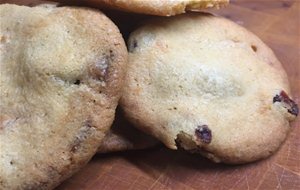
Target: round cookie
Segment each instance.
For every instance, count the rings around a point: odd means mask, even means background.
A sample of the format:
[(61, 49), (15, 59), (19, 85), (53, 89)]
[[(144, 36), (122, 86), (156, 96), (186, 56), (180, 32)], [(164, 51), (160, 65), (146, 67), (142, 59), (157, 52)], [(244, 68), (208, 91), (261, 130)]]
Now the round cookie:
[(176, 149), (180, 146), (192, 152), (198, 152), (216, 162), (222, 162), (235, 164), (250, 162), (267, 157), (277, 150), (286, 137), (290, 130), (289, 121), (293, 120), (298, 114), (298, 106), (289, 98), (290, 90), (287, 76), (280, 63), (271, 50), (257, 37), (242, 27), (226, 19), (206, 14), (187, 14), (168, 18), (159, 18), (152, 20), (132, 33), (129, 39), (129, 63), (124, 91), (120, 102), (122, 108), (129, 119), (138, 127), (159, 139), (169, 148)]
[[(87, 1), (82, 0), (78, 0), (77, 3), (88, 3), (89, 5), (109, 8), (131, 12), (145, 14), (163, 16), (170, 16), (184, 13), (187, 11), (199, 11), (205, 9), (214, 7), (219, 8), (228, 4), (230, 0), (116, 0), (85, 0)], [(69, 3), (68, 1), (64, 0), (59, 0), (62, 2)]]
[(132, 124), (125, 119), (123, 114), (121, 110), (117, 108), (115, 119), (113, 124), (110, 130), (106, 135), (103, 140), (101, 145), (98, 149), (98, 153), (105, 153), (121, 151), (130, 150), (136, 150), (149, 148), (159, 144), (159, 141), (158, 141), (151, 136), (146, 134), (135, 128), (134, 128)]
[(21, 6), (5, 4), (0, 6), (0, 44), (0, 128), (0, 189), (51, 189), (85, 165), (96, 152), (113, 121), (116, 107), (121, 94), (121, 88), (123, 84), (127, 62), (127, 52), (125, 44), (116, 26), (102, 13), (91, 9), (64, 7), (58, 8), (48, 5), (33, 8)]

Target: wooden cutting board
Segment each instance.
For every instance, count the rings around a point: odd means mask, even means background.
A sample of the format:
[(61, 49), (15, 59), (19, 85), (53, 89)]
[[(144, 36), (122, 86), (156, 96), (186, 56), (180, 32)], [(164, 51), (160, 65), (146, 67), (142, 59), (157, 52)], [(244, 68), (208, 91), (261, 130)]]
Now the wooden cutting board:
[[(215, 164), (200, 156), (191, 154), (181, 151), (173, 151), (160, 146), (147, 150), (118, 153), (102, 155), (96, 155), (84, 168), (71, 178), (60, 185), (56, 190), (98, 190), (129, 189), (133, 190), (152, 189), (227, 189), (259, 189), (266, 190), (271, 189), (296, 190), (300, 190), (300, 116), (296, 121), (292, 123), (292, 130), (287, 140), (278, 152), (273, 156), (267, 159), (257, 162), (244, 165), (234, 166), (219, 164)], [(300, 0), (294, 0), (285, 1), (281, 0), (231, 0), (231, 5), (226, 8), (219, 10), (213, 10), (214, 13), (222, 15), (244, 26), (256, 34), (266, 43), (272, 48), (284, 67), (288, 74), (294, 98), (299, 106), (300, 102)], [(2, 1), (0, 2), (16, 2), (20, 4), (27, 4), (33, 2), (29, 0), (17, 1)]]

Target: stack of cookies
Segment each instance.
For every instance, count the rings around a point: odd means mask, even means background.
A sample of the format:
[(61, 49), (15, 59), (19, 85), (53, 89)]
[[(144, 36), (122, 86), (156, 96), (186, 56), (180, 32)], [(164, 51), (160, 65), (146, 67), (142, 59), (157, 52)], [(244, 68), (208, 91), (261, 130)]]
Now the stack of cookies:
[[(200, 154), (215, 162), (238, 164), (250, 162), (266, 158), (275, 152), (285, 140), (290, 130), (289, 122), (295, 119), (299, 112), (297, 104), (292, 100), (287, 76), (282, 66), (270, 48), (265, 45), (259, 38), (244, 28), (227, 19), (198, 11), (211, 7), (220, 8), (227, 4), (229, 0), (157, 0), (147, 1), (125, 0), (90, 0), (88, 4), (103, 9), (116, 9), (120, 11), (148, 14), (150, 18), (136, 14), (116, 12), (112, 17), (119, 26), (127, 30), (121, 33), (116, 25), (100, 10), (81, 7), (59, 6), (46, 4), (30, 7), (7, 4), (0, 4), (0, 189), (52, 189), (85, 165), (97, 151), (103, 153), (133, 149), (142, 149), (162, 143), (171, 150), (181, 148), (187, 151)], [(122, 23), (122, 15), (127, 15), (128, 19), (143, 21), (133, 24), (134, 28)]]

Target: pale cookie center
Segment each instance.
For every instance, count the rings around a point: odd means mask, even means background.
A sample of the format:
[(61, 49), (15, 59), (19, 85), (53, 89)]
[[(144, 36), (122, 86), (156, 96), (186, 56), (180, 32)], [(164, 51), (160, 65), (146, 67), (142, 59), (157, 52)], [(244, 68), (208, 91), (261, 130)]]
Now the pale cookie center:
[(175, 67), (167, 66), (156, 70), (153, 78), (154, 82), (154, 89), (158, 95), (162, 98), (179, 97), (185, 96), (190, 97), (215, 98), (222, 98), (240, 96), (244, 94), (241, 84), (232, 77), (221, 71), (216, 70), (212, 70), (202, 67), (195, 65), (188, 66), (188, 63), (187, 66), (173, 66)]

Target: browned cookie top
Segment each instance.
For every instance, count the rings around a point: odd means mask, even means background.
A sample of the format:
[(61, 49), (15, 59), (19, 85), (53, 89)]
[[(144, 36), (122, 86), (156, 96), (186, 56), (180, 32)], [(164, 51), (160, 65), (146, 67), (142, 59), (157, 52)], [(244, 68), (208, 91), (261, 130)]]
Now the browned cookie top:
[(116, 26), (102, 13), (91, 9), (66, 7), (58, 8), (52, 6), (28, 7), (5, 4), (0, 6), (0, 91), (0, 189), (51, 189), (71, 175), (86, 163), (96, 151), (113, 120), (116, 106), (120, 95), (120, 89), (124, 80), (125, 67), (127, 62), (127, 51), (123, 40)]
[[(109, 8), (131, 12), (144, 14), (164, 16), (170, 16), (184, 13), (187, 11), (198, 11), (209, 8), (219, 8), (224, 6), (228, 4), (230, 0), (77, 0), (76, 3), (82, 3), (87, 4), (92, 6), (96, 6)], [(67, 4), (71, 1), (63, 0), (57, 0), (63, 2)]]

